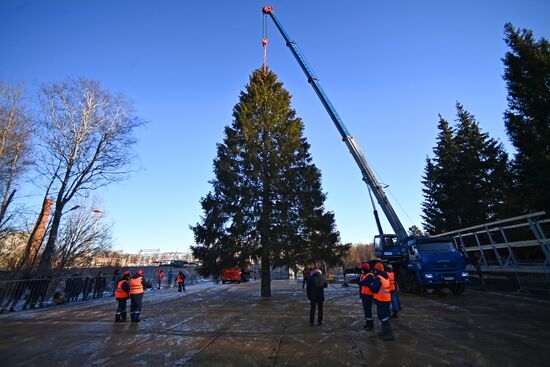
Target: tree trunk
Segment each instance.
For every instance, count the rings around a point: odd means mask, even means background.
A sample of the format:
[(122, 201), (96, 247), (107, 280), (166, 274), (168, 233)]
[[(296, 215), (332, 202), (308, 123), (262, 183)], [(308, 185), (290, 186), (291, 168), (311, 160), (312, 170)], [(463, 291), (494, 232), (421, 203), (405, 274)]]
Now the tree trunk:
[(43, 252), (37, 269), (36, 274), (40, 276), (48, 274), (50, 267), (52, 258), (55, 250), (55, 246), (60, 225), (62, 214), (63, 206), (62, 201), (58, 198), (55, 209), (51, 227), (47, 242)]
[(262, 243), (262, 248), (261, 271), (261, 297), (271, 297), (271, 288), (270, 284), (271, 280), (270, 273), (271, 268), (270, 261), (270, 255), (269, 257), (270, 250), (269, 241), (265, 241), (268, 243)]

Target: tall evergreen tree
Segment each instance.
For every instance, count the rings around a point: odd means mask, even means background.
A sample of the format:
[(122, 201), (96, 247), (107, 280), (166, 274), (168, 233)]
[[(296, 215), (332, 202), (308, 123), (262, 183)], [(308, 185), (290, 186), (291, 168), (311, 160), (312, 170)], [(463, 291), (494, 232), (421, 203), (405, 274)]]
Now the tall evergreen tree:
[(482, 132), (474, 116), (465, 110), (461, 104), (457, 103), (457, 124), (454, 129), (440, 116), (438, 141), (434, 150), (435, 156), (433, 160), (428, 158), (423, 182), (424, 188), (423, 218), (426, 231), (431, 234), (444, 232), (481, 223), (495, 219), (504, 213), (507, 194), (511, 181), (507, 166), (508, 158), (501, 144), (489, 137), (488, 133)]
[(545, 210), (550, 214), (550, 70), (550, 43), (545, 39), (535, 40), (532, 31), (515, 29), (509, 22), (505, 27), (505, 41), (511, 50), (504, 57), (505, 72), (503, 77), (506, 82), (508, 90), (508, 108), (505, 114), (505, 124), (508, 135), (517, 151), (513, 164), (513, 170), (516, 184), (515, 188), (514, 203), (518, 211)]
[(193, 255), (203, 263), (201, 274), (218, 276), (224, 267), (243, 266), (250, 260), (261, 260), (262, 296), (271, 296), (270, 273), (273, 266), (303, 264), (322, 260), (331, 265), (339, 263), (348, 246), (340, 244), (339, 233), (335, 230), (334, 215), (324, 209), (325, 194), (321, 190), (321, 174), (312, 162), (307, 141), (303, 136), (303, 123), (290, 106), (291, 97), (272, 71), (265, 73), (261, 70), (255, 70), (233, 111), (233, 123), (225, 128), (225, 137), (223, 143), (219, 144), (214, 162), (215, 179), (211, 181), (212, 189), (201, 201), (204, 215), (199, 223), (192, 227), (197, 245), (192, 247)]

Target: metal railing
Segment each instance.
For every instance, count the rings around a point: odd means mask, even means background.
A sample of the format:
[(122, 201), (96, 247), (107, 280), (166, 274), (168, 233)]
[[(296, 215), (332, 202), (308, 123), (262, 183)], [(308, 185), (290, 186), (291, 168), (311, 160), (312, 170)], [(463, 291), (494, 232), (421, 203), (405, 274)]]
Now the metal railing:
[(464, 251), (470, 264), (468, 268), (471, 272), (475, 270), (478, 274), (493, 273), (513, 274), (517, 281), (519, 291), (526, 292), (532, 291), (550, 293), (550, 219), (544, 217), (545, 211), (525, 215), (497, 221), (440, 234), (436, 237), (444, 236), (453, 238), (456, 245)]
[[(37, 278), (5, 281), (0, 281), (0, 313), (21, 310), (40, 308), (82, 301), (86, 301), (114, 296), (117, 284), (122, 274), (100, 275), (75, 275), (70, 276)], [(146, 288), (163, 289), (177, 286), (177, 273), (182, 270), (186, 276), (185, 284), (188, 286), (197, 283), (199, 278), (194, 269), (185, 269), (181, 268), (169, 269), (159, 284), (157, 266), (151, 269), (139, 268), (144, 270), (144, 283)], [(139, 267), (128, 269), (133, 274)], [(168, 276), (171, 269), (173, 277)]]

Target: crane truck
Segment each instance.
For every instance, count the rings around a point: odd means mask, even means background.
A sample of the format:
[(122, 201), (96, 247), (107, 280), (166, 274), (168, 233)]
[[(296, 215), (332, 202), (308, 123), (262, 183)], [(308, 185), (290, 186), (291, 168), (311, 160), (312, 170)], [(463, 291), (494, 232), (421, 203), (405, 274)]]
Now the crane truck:
[[(428, 288), (436, 289), (445, 287), (457, 294), (463, 292), (469, 278), (464, 257), (462, 253), (455, 245), (451, 238), (423, 237), (408, 235), (387, 197), (382, 187), (354, 139), (347, 129), (336, 110), (321, 86), (318, 79), (294, 40), (292, 40), (274, 13), (273, 6), (265, 6), (261, 9), (265, 17), (270, 17), (284, 39), (288, 47), (300, 66), (309, 82), (325, 108), (362, 173), (363, 181), (367, 184), (369, 195), (373, 194), (395, 234), (384, 234), (375, 205), (373, 200), (373, 211), (379, 234), (374, 237), (375, 256), (379, 257), (383, 262), (391, 264), (399, 282), (404, 290), (419, 293)], [(264, 37), (263, 43), (265, 48), (267, 41)]]

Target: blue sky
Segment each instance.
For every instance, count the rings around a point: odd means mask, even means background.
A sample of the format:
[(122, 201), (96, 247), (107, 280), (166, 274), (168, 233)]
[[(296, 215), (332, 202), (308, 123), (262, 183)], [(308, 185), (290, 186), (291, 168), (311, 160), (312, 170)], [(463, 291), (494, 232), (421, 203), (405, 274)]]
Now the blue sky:
[[(22, 83), (30, 95), (43, 83), (81, 77), (98, 80), (105, 89), (122, 93), (135, 102), (136, 111), (150, 123), (138, 132), (141, 169), (128, 180), (95, 193), (101, 198), (107, 218), (114, 223), (115, 248), (130, 252), (157, 247), (164, 251), (186, 251), (194, 241), (189, 226), (200, 220), (200, 198), (209, 191), (213, 160), (225, 126), (231, 122), (232, 109), (252, 70), (261, 66), (263, 55), (261, 43), (262, 5), (274, 5), (277, 16), (305, 54), (346, 125), (378, 175), (379, 180), (389, 186), (388, 196), (405, 226), (421, 223), (421, 180), (426, 156), (432, 154), (439, 112), (453, 122), (457, 100), (476, 116), (483, 130), (504, 143), (511, 152), (501, 117), (507, 105), (501, 58), (507, 50), (503, 40), (503, 27), (506, 22), (533, 30), (536, 37), (550, 38), (550, 2), (544, 1), (308, 1), (115, 1), (24, 1), (8, 0), (0, 2), (0, 78), (11, 83)], [(293, 106), (305, 123), (305, 131), (314, 161), (323, 173), (323, 189), (328, 193), (327, 208), (334, 211), (343, 242), (370, 242), (376, 231), (367, 191), (358, 168), (274, 25), (269, 23), (268, 63), (293, 96)], [(31, 201), (38, 208), (41, 194), (31, 192)]]

